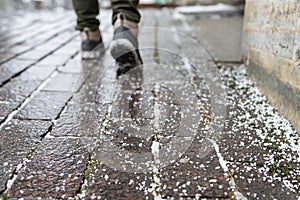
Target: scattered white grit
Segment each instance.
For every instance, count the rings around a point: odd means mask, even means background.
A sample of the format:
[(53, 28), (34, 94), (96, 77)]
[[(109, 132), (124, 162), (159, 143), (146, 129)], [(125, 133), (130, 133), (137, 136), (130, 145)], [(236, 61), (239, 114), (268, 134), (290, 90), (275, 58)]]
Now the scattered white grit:
[[(247, 76), (246, 67), (243, 65), (230, 68), (225, 68), (221, 69), (221, 74), (228, 77), (223, 79), (227, 82), (228, 90), (236, 101), (229, 102), (229, 104), (234, 103), (236, 107), (238, 107), (241, 113), (231, 113), (231, 115), (237, 114), (237, 119), (234, 119), (231, 134), (233, 135), (241, 130), (240, 127), (242, 128), (245, 139), (251, 141), (251, 145), (256, 146), (260, 146), (264, 152), (264, 165), (258, 168), (258, 171), (263, 174), (265, 180), (271, 183), (275, 180), (279, 180), (286, 187), (295, 192), (299, 189), (300, 184), (296, 177), (299, 177), (300, 173), (300, 169), (299, 165), (300, 159), (300, 147), (299, 136), (297, 132), (290, 123), (290, 122), (278, 113), (275, 108), (270, 105), (267, 99)], [(286, 164), (287, 162), (288, 166), (291, 162), (294, 166), (288, 169), (290, 171), (283, 176), (280, 168), (280, 164)], [(256, 162), (256, 156), (254, 153), (252, 156), (254, 165)], [(239, 143), (239, 146), (243, 146), (245, 143)], [(251, 134), (251, 131), (257, 134)]]

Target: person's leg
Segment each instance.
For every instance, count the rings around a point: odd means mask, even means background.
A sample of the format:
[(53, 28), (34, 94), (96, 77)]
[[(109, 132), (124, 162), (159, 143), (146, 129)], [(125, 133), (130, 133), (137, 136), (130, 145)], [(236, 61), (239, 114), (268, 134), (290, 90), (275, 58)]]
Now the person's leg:
[[(81, 44), (82, 56), (83, 59), (93, 59), (99, 57), (98, 55), (98, 51), (97, 50), (99, 50), (103, 47), (101, 33), (100, 35), (99, 24), (99, 20), (95, 17), (97, 17), (99, 13), (99, 9), (98, 0), (72, 0), (74, 9), (77, 16), (77, 25), (75, 29), (80, 31), (81, 38), (82, 42)], [(100, 47), (100, 49), (98, 48), (95, 47)]]
[(118, 65), (117, 77), (118, 76), (127, 72), (134, 67), (142, 64), (142, 60), (139, 51), (139, 47), (137, 38), (138, 34), (138, 24), (140, 20), (140, 15), (137, 8), (139, 1), (137, 0), (111, 0), (111, 3), (113, 11), (112, 22), (114, 26), (114, 33), (113, 40), (110, 46), (111, 54), (116, 61)]
[(92, 31), (94, 31), (98, 29), (99, 25), (99, 21), (96, 17), (98, 16), (99, 12), (99, 8), (98, 1), (96, 0), (72, 0), (74, 9), (76, 13), (77, 17), (77, 23), (76, 30), (80, 30), (81, 32), (84, 28), (88, 28)]
[(120, 13), (122, 13), (125, 15), (126, 19), (133, 22), (138, 23), (140, 22), (140, 14), (137, 8), (138, 4), (139, 4), (139, 0), (111, 0), (111, 5), (113, 12), (112, 19), (112, 23), (114, 24), (118, 17), (119, 12)]

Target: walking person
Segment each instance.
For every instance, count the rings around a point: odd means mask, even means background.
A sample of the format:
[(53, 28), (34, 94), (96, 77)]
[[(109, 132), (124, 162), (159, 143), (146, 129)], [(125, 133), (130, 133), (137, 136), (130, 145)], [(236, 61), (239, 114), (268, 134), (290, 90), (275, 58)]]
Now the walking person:
[[(118, 64), (119, 67), (118, 72), (120, 74), (124, 73), (133, 67), (142, 64), (142, 60), (138, 48), (138, 25), (141, 17), (137, 7), (139, 3), (139, 0), (111, 0), (112, 14), (112, 23), (114, 30), (113, 40), (110, 45), (111, 54)], [(77, 16), (77, 24), (75, 28), (80, 31), (81, 38), (82, 42), (81, 43), (82, 59), (87, 59), (94, 58), (93, 50), (97, 47), (103, 48), (101, 32), (99, 28), (100, 23), (97, 17), (99, 13), (99, 7), (98, 0), (72, 0), (74, 9)]]

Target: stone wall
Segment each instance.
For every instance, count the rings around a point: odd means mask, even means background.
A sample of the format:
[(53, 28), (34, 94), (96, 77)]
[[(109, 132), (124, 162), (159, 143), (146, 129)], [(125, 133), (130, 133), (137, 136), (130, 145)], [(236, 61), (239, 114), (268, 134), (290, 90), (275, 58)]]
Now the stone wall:
[(197, 4), (200, 5), (198, 4), (205, 5), (210, 5), (219, 3), (223, 3), (235, 5), (239, 5), (244, 3), (246, 1), (244, 0), (174, 0), (172, 1), (177, 3), (175, 4), (182, 5), (193, 5)]
[(300, 131), (300, 4), (298, 0), (246, 0), (242, 47), (242, 52), (244, 59), (249, 64), (249, 72), (257, 82), (259, 86), (268, 97), (275, 107), (292, 122), (297, 130)]

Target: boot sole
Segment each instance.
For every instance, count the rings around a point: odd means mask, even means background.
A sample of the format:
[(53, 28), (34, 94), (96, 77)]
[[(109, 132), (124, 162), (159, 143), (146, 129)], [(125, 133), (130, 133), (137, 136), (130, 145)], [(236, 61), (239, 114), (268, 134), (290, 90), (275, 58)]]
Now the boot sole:
[(110, 48), (112, 57), (115, 59), (118, 65), (118, 67), (117, 76), (118, 76), (127, 72), (131, 69), (142, 64), (136, 49), (127, 39), (118, 39), (111, 42)]

